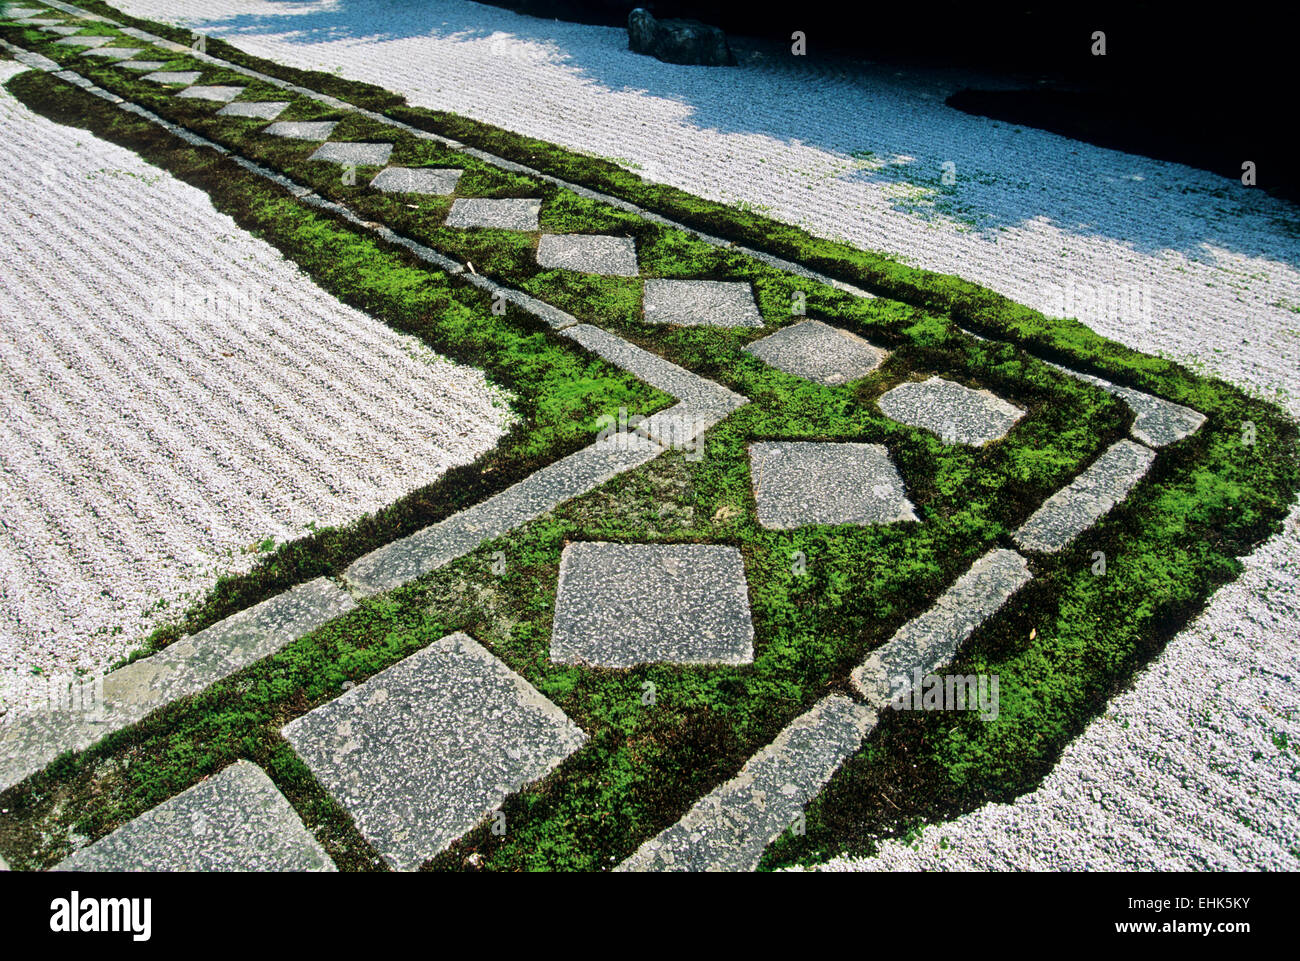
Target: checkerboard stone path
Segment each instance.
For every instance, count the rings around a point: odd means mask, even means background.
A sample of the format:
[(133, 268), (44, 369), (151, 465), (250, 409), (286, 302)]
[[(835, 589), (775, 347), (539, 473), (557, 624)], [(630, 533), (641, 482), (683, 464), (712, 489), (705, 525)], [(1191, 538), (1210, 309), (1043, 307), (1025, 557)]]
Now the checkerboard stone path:
[(922, 382), (908, 381), (881, 395), (879, 406), (886, 415), (904, 424), (929, 430), (938, 435), (944, 442), (978, 446), (1002, 437), (1026, 412), (985, 390), (975, 390), (942, 378), (935, 376)]
[(334, 864), (266, 774), (251, 762), (238, 761), (217, 774), (189, 788), (65, 859), (53, 869), (57, 871), (221, 871), (302, 872), (336, 871)]
[(289, 102), (281, 101), (243, 101), (230, 103), (217, 111), (217, 116), (228, 116), (266, 120), (273, 120), (289, 106)]
[(562, 553), (550, 654), (552, 662), (625, 669), (646, 663), (739, 664), (752, 662), (754, 635), (742, 558), (737, 547), (690, 544), (662, 545), (580, 542), (567, 545)]
[(1017, 544), (1029, 550), (1051, 552), (1058, 551), (1111, 510), (1147, 472), (1157, 455), (1148, 447), (1122, 439), (1111, 446), (1065, 488), (1050, 497), (1013, 535)]
[(828, 386), (835, 386), (866, 376), (876, 370), (887, 356), (887, 352), (849, 332), (816, 320), (807, 320), (786, 327), (747, 346), (746, 350), (769, 365), (786, 373)]
[(417, 868), (487, 817), (513, 792), (543, 777), (584, 743), (587, 736), (537, 690), (469, 636), (460, 632), (443, 638), (285, 726), (283, 734), (325, 788), (353, 818), (359, 830), (385, 860), (401, 871)]
[(537, 253), (537, 262), (541, 267), (558, 268), (600, 275), (637, 276), (639, 272), (634, 239), (626, 237), (574, 234), (559, 235), (545, 234), (540, 238)]
[(675, 280), (653, 279), (645, 282), (643, 306), (644, 318), (647, 323), (686, 326), (711, 326), (762, 327), (763, 322), (755, 303), (750, 285), (744, 282), (700, 280)]
[(291, 139), (298, 139), (308, 141), (327, 141), (338, 122), (332, 121), (280, 121), (267, 126), (262, 132), (266, 134)]
[(382, 166), (387, 163), (394, 145), (387, 143), (353, 142), (326, 142), (307, 159), (345, 165), (370, 166)]
[(444, 195), (453, 193), (464, 171), (457, 168), (412, 168), (390, 167), (380, 172), (371, 182), (371, 186), (381, 191), (391, 193), (414, 193), (432, 195)]
[(886, 449), (878, 444), (787, 441), (750, 443), (751, 477), (759, 522), (768, 529), (789, 529), (816, 524), (882, 524), (917, 520), (901, 478)]
[(446, 226), (460, 228), (490, 228), (525, 231), (538, 231), (538, 217), (540, 209), (540, 200), (515, 198), (499, 199), (477, 198), (461, 198), (454, 201), (445, 222)]

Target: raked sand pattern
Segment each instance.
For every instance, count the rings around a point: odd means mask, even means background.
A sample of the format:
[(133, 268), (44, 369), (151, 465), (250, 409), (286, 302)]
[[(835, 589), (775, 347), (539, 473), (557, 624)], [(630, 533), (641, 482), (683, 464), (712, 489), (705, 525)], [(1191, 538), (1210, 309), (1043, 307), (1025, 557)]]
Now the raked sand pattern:
[(36, 116), (0, 92), (0, 169), (5, 170), (0, 232), (11, 241), (0, 277), (0, 399), (7, 414), (0, 425), (0, 699), (17, 708), (47, 695), (41, 676), (100, 671), (138, 646), (147, 632), (208, 590), (218, 574), (248, 570), (260, 555), (253, 545), (301, 537), (311, 525), (333, 527), (374, 511), (494, 446), (508, 421), (508, 397), (487, 384), (481, 373), (452, 363), (323, 293), (269, 246), (248, 236), (199, 193), (124, 150)]

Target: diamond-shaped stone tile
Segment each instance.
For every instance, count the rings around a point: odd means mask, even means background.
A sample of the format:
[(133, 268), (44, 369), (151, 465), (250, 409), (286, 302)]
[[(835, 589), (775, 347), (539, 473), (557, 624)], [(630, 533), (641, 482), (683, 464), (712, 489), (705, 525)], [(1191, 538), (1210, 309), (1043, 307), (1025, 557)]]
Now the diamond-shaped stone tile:
[(337, 123), (333, 121), (280, 121), (272, 124), (263, 129), (263, 133), (274, 136), (310, 141), (327, 141)]
[(327, 142), (316, 150), (308, 159), (344, 165), (369, 166), (381, 166), (387, 162), (393, 148), (392, 143), (352, 142)]
[(886, 449), (879, 444), (788, 441), (775, 441), (750, 444), (751, 475), (759, 522), (768, 529), (788, 529), (817, 524), (831, 525), (838, 524), (873, 525), (917, 520), (902, 480)]
[(146, 72), (153, 72), (160, 71), (167, 65), (165, 61), (139, 60), (122, 61), (118, 66), (128, 69)]
[(175, 95), (180, 98), (193, 99), (200, 99), (228, 103), (236, 98), (246, 88), (235, 86), (223, 86), (197, 85), (186, 88)]
[(527, 231), (538, 230), (538, 217), (541, 201), (534, 199), (502, 199), (462, 198), (454, 201), (445, 222), (446, 226), (461, 228), (483, 227)]
[(563, 235), (545, 234), (540, 238), (537, 253), (537, 262), (541, 267), (558, 268), (600, 275), (636, 276), (639, 272), (635, 244), (633, 238), (599, 235), (567, 234)]
[(786, 373), (829, 386), (837, 385), (863, 377), (874, 371), (887, 356), (887, 352), (851, 333), (816, 320), (807, 320), (784, 328), (769, 336), (752, 343), (745, 349), (771, 366)]
[(751, 663), (753, 656), (753, 631), (743, 562), (738, 548), (718, 545), (678, 544), (663, 545), (580, 542), (569, 544), (562, 554), (550, 653), (552, 661), (623, 669), (645, 663), (724, 664)]
[(92, 48), (85, 51), (85, 56), (90, 56), (101, 57), (107, 59), (126, 59), (135, 55), (141, 52), (141, 48), (110, 47), (106, 46), (104, 47)]
[(143, 79), (163, 84), (179, 84), (192, 85), (200, 78), (201, 73), (197, 71), (159, 71), (145, 75)]
[(59, 45), (77, 46), (90, 48), (104, 46), (110, 44), (114, 38), (103, 36), (70, 36), (54, 42)]
[(1024, 411), (985, 390), (975, 390), (936, 376), (922, 382), (905, 382), (882, 395), (878, 405), (886, 415), (902, 423), (929, 430), (937, 434), (944, 442), (978, 446), (1001, 437), (1024, 415)]
[(217, 112), (217, 116), (226, 116), (272, 120), (285, 110), (289, 106), (289, 102), (279, 101), (241, 101), (228, 104)]
[[(63, 36), (69, 36), (77, 34), (82, 28), (80, 26), (61, 24), (57, 22), (50, 22), (48, 25), (39, 26), (41, 30)], [(26, 21), (30, 26), (32, 21)]]
[(647, 323), (687, 326), (733, 326), (762, 327), (763, 322), (755, 304), (750, 284), (743, 282), (696, 280), (646, 280), (644, 296), (644, 318)]
[(397, 869), (415, 869), (473, 827), (521, 787), (544, 776), (585, 742), (587, 736), (526, 680), (467, 635), (453, 634), (410, 656), (285, 726), (282, 732), (318, 780), (349, 814), (378, 853)]
[(412, 168), (390, 167), (382, 171), (371, 181), (371, 185), (380, 191), (392, 193), (413, 193), (433, 195), (444, 195), (453, 193), (464, 170), (456, 168)]

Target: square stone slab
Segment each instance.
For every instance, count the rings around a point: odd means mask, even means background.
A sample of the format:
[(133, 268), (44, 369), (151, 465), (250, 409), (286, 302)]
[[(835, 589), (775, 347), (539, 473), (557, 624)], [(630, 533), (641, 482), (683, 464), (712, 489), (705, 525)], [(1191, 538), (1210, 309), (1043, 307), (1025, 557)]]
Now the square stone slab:
[(750, 444), (751, 475), (759, 522), (768, 529), (788, 529), (817, 524), (844, 524), (871, 525), (917, 520), (901, 478), (886, 449), (879, 444), (777, 441)]
[(625, 237), (572, 234), (563, 235), (545, 234), (540, 238), (537, 253), (537, 262), (541, 267), (560, 268), (592, 274), (627, 276), (637, 276), (639, 272), (634, 239)]
[(54, 871), (336, 871), (332, 861), (267, 775), (257, 766), (247, 761), (239, 761), (148, 811), (61, 862)]
[[(80, 26), (60, 24), (55, 21), (41, 21), (48, 25), (40, 26), (41, 30), (63, 36), (69, 36), (77, 34), (82, 28)], [(21, 21), (30, 25), (32, 21)]]
[(816, 320), (807, 320), (784, 328), (747, 346), (746, 350), (773, 367), (786, 373), (829, 386), (834, 386), (866, 376), (876, 369), (887, 356), (887, 352), (851, 333)]
[(217, 116), (228, 116), (272, 120), (289, 106), (289, 102), (277, 101), (246, 101), (230, 103), (217, 112)]
[(190, 85), (195, 83), (200, 78), (201, 73), (197, 71), (161, 71), (147, 74), (143, 79), (163, 84), (181, 84)]
[(888, 416), (902, 423), (932, 431), (945, 442), (977, 446), (1002, 437), (1025, 414), (1023, 410), (999, 398), (987, 390), (974, 390), (934, 375), (924, 382), (906, 382), (885, 393), (879, 400), (880, 409)]
[(550, 655), (553, 662), (626, 669), (644, 663), (669, 662), (687, 664), (743, 664), (752, 662), (754, 635), (743, 563), (739, 549), (730, 546), (686, 544), (651, 545), (598, 542), (570, 543), (562, 553)]
[(126, 59), (135, 55), (141, 52), (141, 48), (110, 47), (107, 46), (85, 50), (85, 55), (114, 59)]
[(647, 323), (687, 326), (731, 326), (762, 327), (763, 322), (755, 304), (749, 283), (700, 280), (646, 280), (644, 296), (644, 318)]
[(529, 231), (536, 231), (538, 227), (538, 217), (541, 201), (536, 199), (500, 199), (462, 198), (454, 201), (445, 222), (445, 226), (461, 228), (475, 228), (479, 227)]
[(327, 141), (337, 123), (333, 121), (290, 121), (273, 123), (264, 129), (263, 133), (274, 136), (311, 141)]
[(196, 85), (183, 90), (175, 95), (181, 98), (200, 99), (228, 103), (236, 98), (246, 88), (233, 86), (218, 86)]
[(114, 38), (103, 36), (71, 36), (59, 40), (54, 43), (62, 45), (88, 47), (86, 48), (103, 46), (113, 42)]
[(584, 743), (587, 736), (535, 688), (471, 638), (459, 632), (443, 638), (285, 726), (282, 732), (327, 791), (346, 809), (377, 852), (398, 869), (415, 869), (480, 822), (521, 786), (541, 778)]
[(118, 66), (129, 69), (147, 72), (154, 72), (159, 71), (167, 65), (165, 61), (137, 60), (121, 62)]
[(322, 145), (307, 159), (346, 165), (369, 166), (383, 166), (387, 161), (393, 148), (390, 143), (350, 142), (330, 142)]
[(372, 187), (384, 192), (403, 193), (415, 193), (433, 195), (444, 195), (453, 193), (464, 170), (456, 168), (411, 168), (389, 167), (379, 173), (371, 182)]

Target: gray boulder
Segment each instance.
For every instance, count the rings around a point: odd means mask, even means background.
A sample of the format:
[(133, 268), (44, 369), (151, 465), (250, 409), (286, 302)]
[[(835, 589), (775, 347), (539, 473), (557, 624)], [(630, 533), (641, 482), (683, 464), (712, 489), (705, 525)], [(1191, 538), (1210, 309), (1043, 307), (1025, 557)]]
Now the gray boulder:
[(669, 63), (688, 65), (736, 65), (736, 60), (729, 48), (724, 32), (719, 28), (693, 20), (674, 19), (658, 20), (644, 8), (635, 8), (628, 16), (629, 49), (639, 53), (647, 54)]

